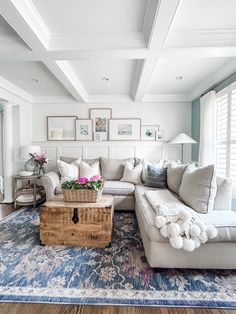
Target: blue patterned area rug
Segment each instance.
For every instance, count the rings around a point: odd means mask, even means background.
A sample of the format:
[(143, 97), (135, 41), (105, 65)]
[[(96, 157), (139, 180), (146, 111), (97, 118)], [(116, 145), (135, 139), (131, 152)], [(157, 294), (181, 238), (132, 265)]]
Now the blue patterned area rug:
[(205, 307), (212, 308), (217, 307), (236, 308), (236, 271), (178, 270), (167, 270), (159, 272), (155, 272), (151, 269), (146, 261), (141, 239), (136, 219), (133, 213), (115, 213), (112, 245), (104, 249), (76, 248), (57, 246), (45, 247), (39, 245), (39, 216), (37, 210), (27, 209), (11, 215), (0, 223), (0, 302), (27, 302), (73, 304), (100, 304), (152, 306)]

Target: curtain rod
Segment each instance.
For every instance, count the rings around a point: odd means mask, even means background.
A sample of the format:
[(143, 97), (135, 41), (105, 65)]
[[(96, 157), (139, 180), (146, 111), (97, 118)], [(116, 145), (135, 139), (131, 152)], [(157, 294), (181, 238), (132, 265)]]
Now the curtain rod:
[(200, 97), (204, 96), (204, 95), (210, 91), (215, 89), (215, 88), (226, 80), (230, 78), (234, 75), (236, 74), (236, 71), (233, 72), (229, 75), (224, 78), (213, 85), (203, 92)]

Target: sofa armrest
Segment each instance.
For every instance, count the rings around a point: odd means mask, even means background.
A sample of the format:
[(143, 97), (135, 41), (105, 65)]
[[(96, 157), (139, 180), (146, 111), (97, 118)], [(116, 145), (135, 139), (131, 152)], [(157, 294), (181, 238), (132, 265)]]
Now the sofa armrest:
[(46, 193), (46, 199), (47, 201), (53, 199), (53, 198), (55, 195), (55, 190), (58, 185), (59, 185), (60, 181), (60, 177), (59, 173), (52, 171), (43, 175), (40, 179), (41, 184), (43, 185)]

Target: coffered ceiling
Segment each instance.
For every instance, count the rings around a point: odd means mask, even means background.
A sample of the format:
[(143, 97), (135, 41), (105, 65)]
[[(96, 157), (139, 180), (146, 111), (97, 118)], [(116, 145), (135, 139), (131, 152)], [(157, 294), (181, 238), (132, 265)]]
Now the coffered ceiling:
[(190, 101), (218, 80), (223, 78), (236, 70), (236, 21), (235, 17), (236, 5), (235, 0), (111, 0), (1, 0), (0, 5), (0, 87), (12, 90), (21, 97), (35, 103), (46, 102), (60, 102), (77, 101), (81, 102), (162, 101)]

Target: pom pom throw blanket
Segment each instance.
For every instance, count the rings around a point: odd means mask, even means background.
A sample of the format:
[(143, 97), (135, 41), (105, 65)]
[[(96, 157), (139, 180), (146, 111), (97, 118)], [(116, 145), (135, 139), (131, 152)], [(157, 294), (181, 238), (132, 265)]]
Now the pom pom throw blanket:
[(160, 231), (161, 235), (165, 238), (168, 238), (171, 246), (177, 249), (182, 249), (190, 252), (194, 250), (199, 247), (210, 239), (215, 238), (217, 234), (217, 230), (214, 226), (205, 224), (191, 208), (186, 206), (175, 197), (173, 195), (170, 191), (166, 190), (159, 190), (157, 191), (149, 191), (145, 192), (145, 196), (155, 211), (156, 212), (155, 225)]

